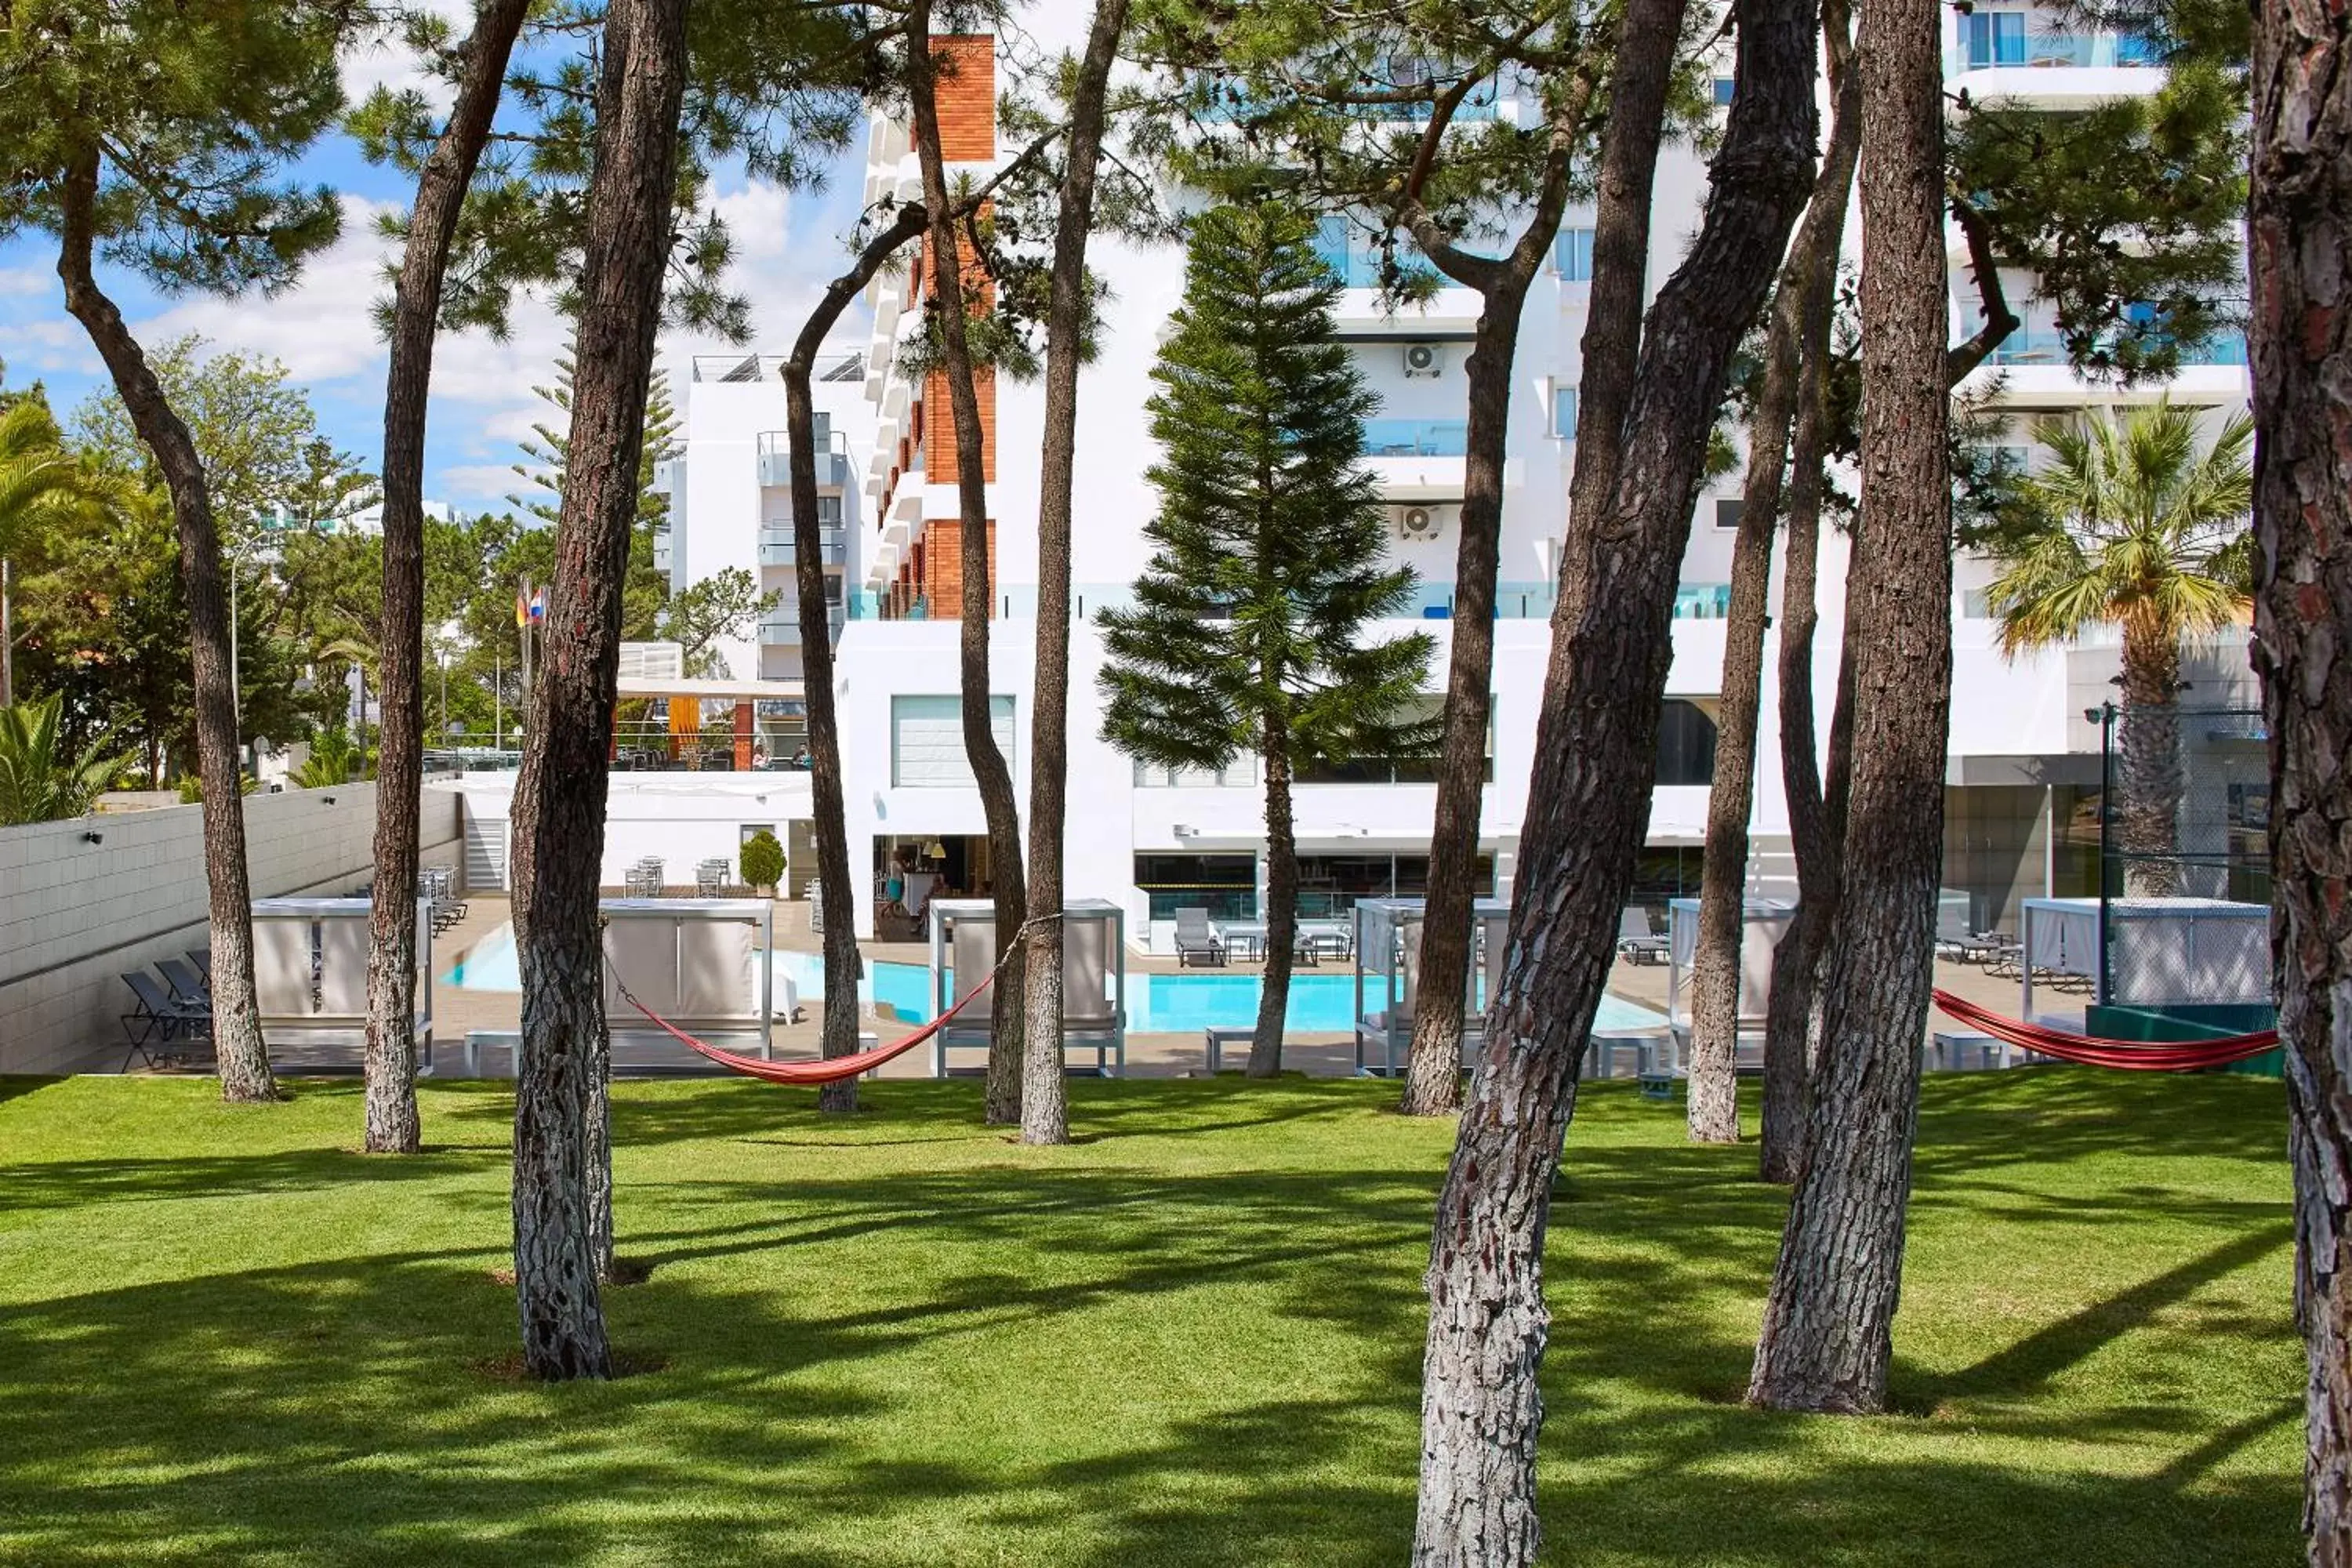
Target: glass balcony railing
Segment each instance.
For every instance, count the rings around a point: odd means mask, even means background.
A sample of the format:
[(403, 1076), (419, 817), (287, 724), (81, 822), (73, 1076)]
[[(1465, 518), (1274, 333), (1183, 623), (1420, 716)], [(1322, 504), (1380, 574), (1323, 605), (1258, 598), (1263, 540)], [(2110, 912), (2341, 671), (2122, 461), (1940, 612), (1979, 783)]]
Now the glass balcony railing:
[[(789, 433), (782, 431), (760, 432), (754, 439), (759, 482), (762, 488), (785, 488), (791, 484)], [(814, 433), (817, 445), (816, 482), (820, 488), (843, 489), (848, 484), (850, 466), (846, 444), (841, 433), (822, 427)]]
[[(789, 566), (796, 563), (795, 535), (789, 530), (762, 530), (759, 542), (759, 560), (763, 566)], [(845, 560), (845, 533), (839, 528), (820, 529), (819, 562), (828, 565), (841, 564)]]
[[(802, 641), (800, 623), (796, 614), (774, 614), (761, 620), (759, 626), (759, 640), (762, 646), (800, 646)], [(828, 605), (828, 620), (832, 633), (836, 636), (843, 630), (848, 616), (844, 605)]]
[(1417, 457), (1464, 457), (1466, 453), (1466, 421), (1379, 418), (1363, 421), (1366, 458)]
[(1955, 63), (1959, 72), (2008, 68), (2160, 68), (2163, 62), (2147, 38), (2129, 32), (2102, 31), (2077, 33), (2033, 30), (2029, 24), (2034, 19), (2023, 11), (1977, 11), (1965, 17)]
[[(2040, 366), (2066, 367), (2070, 362), (2065, 336), (2053, 328), (2027, 327), (2017, 330), (1994, 349), (1990, 363), (1999, 366)], [(2227, 329), (2209, 335), (2202, 342), (2182, 348), (2180, 362), (2185, 366), (2239, 366), (2248, 363), (2243, 331)]]
[[(888, 594), (860, 590), (845, 596), (846, 619), (861, 622), (940, 619), (952, 622), (960, 617), (960, 607), (916, 595), (900, 605)], [(1557, 585), (1549, 582), (1498, 582), (1493, 615), (1499, 620), (1548, 620), (1557, 603)], [(1672, 613), (1676, 620), (1719, 620), (1727, 616), (1730, 591), (1725, 584), (1684, 584), (1678, 588)], [(1080, 619), (1094, 620), (1105, 610), (1130, 609), (1137, 604), (1132, 584), (1073, 584), (1072, 612)], [(1445, 620), (1455, 614), (1455, 595), (1451, 583), (1422, 583), (1391, 617), (1400, 620)], [(1033, 621), (1036, 612), (1035, 587), (1029, 584), (1010, 584), (999, 589), (992, 605), (992, 620)]]

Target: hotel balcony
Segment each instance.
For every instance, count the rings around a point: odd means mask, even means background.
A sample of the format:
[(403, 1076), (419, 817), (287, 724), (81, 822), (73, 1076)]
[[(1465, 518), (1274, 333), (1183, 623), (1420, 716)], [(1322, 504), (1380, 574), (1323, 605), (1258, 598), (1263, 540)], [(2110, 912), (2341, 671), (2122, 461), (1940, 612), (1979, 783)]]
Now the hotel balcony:
[[(762, 619), (759, 626), (759, 641), (762, 647), (800, 646), (802, 642), (800, 623), (796, 614), (786, 611), (773, 614)], [(835, 603), (828, 605), (828, 620), (831, 635), (837, 640), (848, 616), (843, 605)]]
[(1457, 499), (1464, 491), (1467, 421), (1376, 418), (1364, 421), (1366, 466), (1379, 480), (1383, 496), (1392, 499)]
[(2108, 32), (2076, 33), (2031, 30), (2037, 16), (2021, 10), (1979, 11), (1961, 17), (1958, 41), (1946, 58), (1946, 82), (1979, 101), (2018, 100), (2051, 109), (2082, 108), (2115, 98), (2143, 96), (2158, 91), (2167, 77), (2162, 63), (2144, 39), (2131, 34)]
[[(788, 567), (797, 563), (794, 533), (790, 529), (762, 529), (759, 541), (759, 560), (762, 566)], [(845, 562), (845, 531), (838, 525), (820, 528), (818, 560), (824, 565), (840, 565)]]
[[(821, 415), (816, 437), (816, 483), (820, 491), (841, 491), (850, 483), (850, 462), (845, 440), (841, 433), (828, 430)], [(766, 431), (756, 436), (756, 455), (760, 485), (764, 488), (786, 488), (791, 484), (789, 438), (787, 431)]]
[[(2063, 335), (2052, 327), (2028, 326), (2017, 330), (1995, 350), (1985, 365), (1969, 378), (1968, 387), (1977, 390), (1998, 378), (2001, 387), (2000, 403), (2021, 406), (2056, 406), (2116, 401), (2116, 388), (2084, 379), (2071, 365)], [(2201, 404), (2236, 400), (2248, 396), (2247, 353), (2243, 332), (2226, 329), (2182, 353), (2180, 367), (2168, 379), (2151, 379), (2127, 395), (2134, 401), (2167, 395), (2178, 402)]]

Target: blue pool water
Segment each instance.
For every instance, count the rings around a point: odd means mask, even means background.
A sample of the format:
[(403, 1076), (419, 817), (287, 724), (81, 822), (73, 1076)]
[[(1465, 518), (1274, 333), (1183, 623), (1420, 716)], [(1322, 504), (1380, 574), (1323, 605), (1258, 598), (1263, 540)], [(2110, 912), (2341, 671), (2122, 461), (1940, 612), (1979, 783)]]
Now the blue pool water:
[[(1259, 976), (1247, 973), (1129, 973), (1129, 1028), (1135, 1032), (1197, 1032), (1211, 1025), (1245, 1026), (1255, 1022), (1261, 987)], [(1356, 979), (1351, 968), (1344, 972), (1294, 973), (1286, 1020), (1287, 1029), (1301, 1032), (1349, 1032), (1356, 1016), (1350, 994)], [(927, 1022), (934, 1011), (930, 973), (925, 965), (876, 961), (867, 965), (860, 1000), (887, 1006), (907, 1022)], [(512, 992), (520, 989), (518, 963), (509, 927), (501, 927), (471, 950), (440, 979), (442, 984), (459, 988)], [(780, 951), (773, 958), (778, 974), (790, 977), (804, 1007), (823, 995), (823, 964), (819, 954)], [(1640, 1005), (1604, 994), (1595, 1026), (1598, 1029), (1631, 1029), (1663, 1025), (1663, 1016)], [(1376, 1007), (1384, 994), (1381, 981), (1367, 976), (1364, 995)]]

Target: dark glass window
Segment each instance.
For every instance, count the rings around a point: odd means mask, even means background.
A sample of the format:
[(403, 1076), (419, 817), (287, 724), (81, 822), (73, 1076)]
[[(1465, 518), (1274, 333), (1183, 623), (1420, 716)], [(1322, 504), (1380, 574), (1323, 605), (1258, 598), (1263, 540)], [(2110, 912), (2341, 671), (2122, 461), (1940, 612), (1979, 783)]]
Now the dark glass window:
[(1151, 854), (1134, 856), (1134, 884), (1148, 894), (1152, 919), (1173, 920), (1179, 908), (1205, 908), (1212, 919), (1250, 919), (1256, 913), (1255, 858), (1252, 855)]
[(1655, 782), (1661, 785), (1706, 785), (1711, 784), (1717, 737), (1716, 722), (1693, 702), (1669, 699), (1664, 704), (1660, 724)]

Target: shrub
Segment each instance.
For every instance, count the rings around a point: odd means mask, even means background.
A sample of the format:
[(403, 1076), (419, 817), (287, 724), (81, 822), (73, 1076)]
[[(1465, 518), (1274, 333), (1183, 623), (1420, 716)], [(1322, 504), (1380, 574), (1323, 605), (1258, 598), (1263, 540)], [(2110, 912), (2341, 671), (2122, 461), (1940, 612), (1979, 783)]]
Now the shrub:
[(744, 882), (754, 888), (772, 888), (782, 881), (785, 868), (785, 855), (781, 844), (772, 833), (763, 830), (753, 835), (742, 844), (740, 856), (740, 868)]

